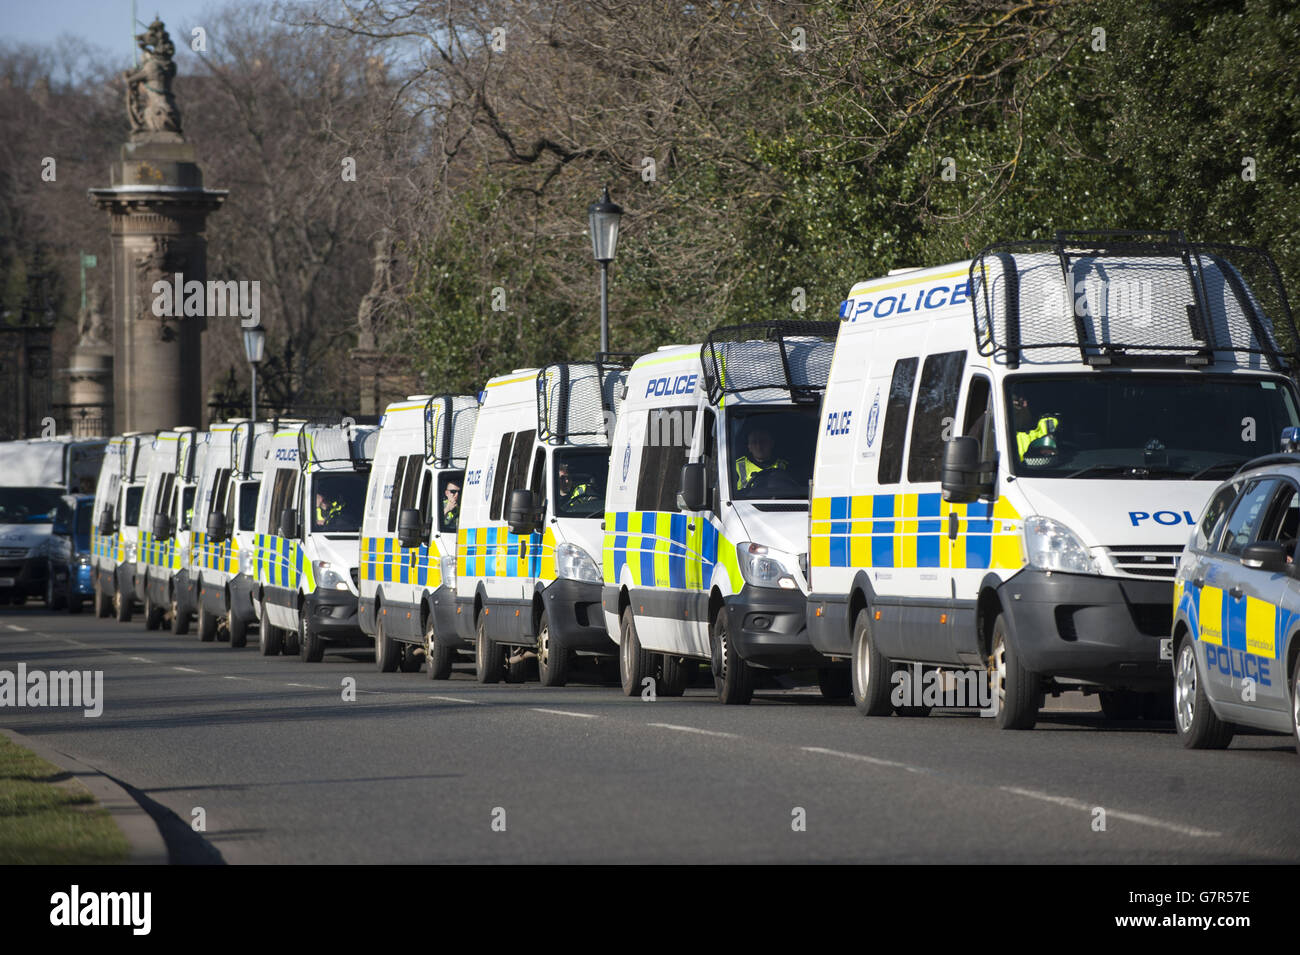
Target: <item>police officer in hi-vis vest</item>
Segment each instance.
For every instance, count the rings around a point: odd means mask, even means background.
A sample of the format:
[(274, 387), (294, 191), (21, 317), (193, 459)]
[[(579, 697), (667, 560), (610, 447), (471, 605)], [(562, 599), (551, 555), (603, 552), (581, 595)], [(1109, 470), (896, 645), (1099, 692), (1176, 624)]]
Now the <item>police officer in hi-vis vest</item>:
[(784, 458), (774, 457), (774, 440), (767, 427), (759, 423), (749, 425), (746, 443), (747, 451), (739, 456), (735, 461), (734, 467), (737, 491), (748, 487), (758, 475), (767, 470), (788, 470), (788, 463)]
[(1023, 394), (1015, 394), (1012, 400), (1018, 454), (1021, 461), (1032, 464), (1048, 463), (1055, 457), (1056, 449), (1054, 434), (1059, 424), (1059, 420), (1056, 416), (1048, 414), (1038, 416), (1031, 411), (1028, 399)]

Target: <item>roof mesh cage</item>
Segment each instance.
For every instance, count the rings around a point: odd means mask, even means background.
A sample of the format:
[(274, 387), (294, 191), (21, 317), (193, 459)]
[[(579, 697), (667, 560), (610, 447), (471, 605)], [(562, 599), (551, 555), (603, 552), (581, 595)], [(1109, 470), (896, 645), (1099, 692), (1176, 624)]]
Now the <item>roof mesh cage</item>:
[(474, 396), (445, 394), (431, 397), (426, 404), (424, 415), (425, 457), (427, 462), (434, 468), (463, 468), (467, 462), (479, 409), (478, 399)]
[(368, 470), (373, 459), (378, 437), (378, 429), (372, 426), (324, 426), (304, 422), (298, 428), (299, 469), (345, 465), (354, 470)]
[(1004, 355), (1008, 367), (1015, 368), (1022, 362), (1081, 362), (1096, 366), (1119, 364), (1209, 365), (1219, 352), (1246, 356), (1246, 365), (1281, 370), (1295, 366), (1299, 339), (1278, 268), (1265, 250), (1243, 246), (1188, 242), (1179, 231), (1166, 232), (1058, 232), (1054, 239), (997, 243), (986, 248), (971, 263), (970, 284), (975, 333), (981, 355)]
[(786, 398), (796, 402), (817, 400), (826, 387), (839, 323), (824, 321), (772, 321), (721, 327), (712, 331), (700, 350), (709, 399), (716, 404), (727, 394), (743, 395), (752, 400), (771, 401)]
[(629, 365), (626, 356), (603, 352), (595, 363), (558, 363), (545, 366), (537, 373), (538, 438), (549, 444), (606, 445), (622, 403), (624, 383)]

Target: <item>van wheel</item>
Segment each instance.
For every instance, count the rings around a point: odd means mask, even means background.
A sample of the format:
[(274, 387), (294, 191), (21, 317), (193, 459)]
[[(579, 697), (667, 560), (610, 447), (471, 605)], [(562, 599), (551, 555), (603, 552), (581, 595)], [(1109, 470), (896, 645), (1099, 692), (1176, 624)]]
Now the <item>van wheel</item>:
[(829, 700), (841, 700), (850, 698), (852, 694), (852, 674), (850, 669), (844, 668), (820, 668), (818, 672), (818, 685), (823, 698)]
[(544, 609), (538, 623), (538, 656), (539, 680), (544, 687), (563, 687), (567, 680), (569, 655), (562, 638), (550, 627), (549, 614)]
[(165, 610), (161, 607), (156, 605), (149, 594), (148, 589), (148, 585), (146, 582), (146, 592), (144, 602), (144, 610), (145, 618), (144, 625), (146, 630), (152, 631), (156, 631), (160, 629), (163, 621)]
[(1034, 726), (1043, 697), (1042, 678), (1035, 672), (1027, 669), (1021, 664), (1018, 653), (1008, 638), (1004, 617), (1000, 613), (994, 623), (992, 638), (992, 652), (989, 670), (998, 707), (996, 720), (999, 729), (1027, 730)]
[(495, 684), (500, 682), (504, 675), (505, 665), (505, 646), (493, 642), (486, 633), (485, 616), (481, 611), (476, 619), (475, 657), (476, 677), (480, 684)]
[(245, 618), (236, 614), (232, 608), (228, 615), (228, 630), (230, 647), (234, 649), (246, 647), (249, 621)]
[(94, 613), (97, 618), (109, 618), (113, 613), (113, 605), (112, 598), (106, 594), (100, 584), (96, 582), (94, 593)]
[(129, 623), (132, 618), (132, 598), (128, 595), (124, 595), (120, 589), (114, 591), (113, 600), (113, 604), (116, 620), (120, 623)]
[(47, 609), (52, 610), (62, 610), (65, 602), (61, 595), (56, 590), (54, 577), (52, 569), (47, 571), (47, 575), (46, 590), (44, 599)]
[(683, 696), (688, 682), (690, 665), (687, 661), (680, 657), (663, 654), (661, 658), (661, 675), (656, 688), (657, 695), (665, 697), (679, 697)]
[(1222, 749), (1228, 746), (1235, 732), (1233, 724), (1222, 720), (1215, 714), (1204, 690), (1197, 667), (1194, 643), (1190, 635), (1185, 635), (1180, 644), (1175, 665), (1175, 728), (1185, 747), (1192, 749)]
[(728, 638), (725, 608), (720, 608), (714, 622), (712, 634), (715, 690), (718, 698), (725, 705), (746, 705), (751, 702), (755, 683), (755, 672), (736, 652), (732, 643)]
[(863, 716), (888, 716), (892, 711), (890, 696), (890, 678), (892, 671), (890, 663), (876, 648), (871, 632), (869, 609), (860, 610), (855, 620), (852, 640), (851, 689), (855, 705)]
[(426, 658), (429, 680), (446, 680), (451, 676), (453, 663), (455, 658), (455, 651), (444, 643), (438, 640), (430, 619), (425, 636)]
[(324, 643), (319, 634), (312, 632), (309, 626), (308, 615), (303, 611), (300, 615), (298, 638), (300, 660), (304, 662), (316, 663), (323, 659)]
[(182, 611), (177, 600), (173, 598), (170, 603), (172, 616), (171, 623), (171, 632), (175, 635), (182, 636), (188, 634), (189, 628), (189, 619), (190, 615), (189, 611)]
[(418, 647), (413, 644), (406, 643), (398, 645), (401, 652), (399, 667), (400, 671), (404, 673), (414, 673), (419, 671), (422, 664), (422, 657), (417, 653)]
[[(283, 631), (269, 623), (268, 608), (263, 601), (261, 621), (259, 628), (259, 648), (262, 656), (268, 656), (280, 655), (283, 648)], [(232, 646), (234, 641), (232, 637)]]
[(205, 609), (201, 597), (197, 611), (197, 628), (198, 637), (201, 642), (214, 642), (217, 635), (217, 619)]
[(377, 668), (380, 672), (389, 673), (394, 672), (398, 669), (401, 653), (401, 647), (395, 641), (385, 635), (382, 615), (377, 615), (374, 639), (375, 649), (375, 659)]
[(1098, 695), (1101, 708), (1104, 716), (1109, 720), (1122, 721), (1130, 721), (1138, 719), (1141, 713), (1142, 700), (1139, 694), (1131, 691), (1100, 691)]
[(642, 649), (636, 630), (633, 612), (630, 607), (624, 609), (621, 619), (620, 649), (619, 654), (621, 684), (625, 696), (632, 697), (641, 694), (643, 681), (648, 677), (653, 677), (653, 655)]

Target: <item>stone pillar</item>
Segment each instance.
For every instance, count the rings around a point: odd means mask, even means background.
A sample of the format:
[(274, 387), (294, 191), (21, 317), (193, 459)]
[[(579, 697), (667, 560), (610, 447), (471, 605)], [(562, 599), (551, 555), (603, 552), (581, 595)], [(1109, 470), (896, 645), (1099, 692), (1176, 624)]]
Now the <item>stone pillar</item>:
[(227, 191), (205, 189), (192, 144), (185, 143), (169, 85), (176, 69), (170, 58), (174, 50), (162, 24), (157, 20), (137, 39), (144, 56), (139, 67), (124, 74), (132, 133), (112, 168), (111, 188), (90, 189), (92, 203), (110, 213), (112, 246), (114, 432), (203, 425), (201, 334), (206, 324), (202, 315), (155, 315), (155, 282), (206, 282), (206, 242), (203, 232), (207, 215), (222, 205)]

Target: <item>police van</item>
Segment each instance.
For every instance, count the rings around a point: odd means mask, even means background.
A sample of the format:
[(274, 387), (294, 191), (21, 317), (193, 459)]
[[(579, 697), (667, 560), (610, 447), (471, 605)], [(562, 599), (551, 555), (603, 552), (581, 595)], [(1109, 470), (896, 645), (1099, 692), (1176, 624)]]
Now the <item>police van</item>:
[(138, 530), (145, 480), (152, 457), (153, 433), (134, 432), (112, 438), (106, 448), (96, 489), (95, 524), (92, 545), (92, 574), (95, 585), (95, 612), (100, 618), (114, 614), (119, 622), (130, 622), (134, 605), (134, 574), (138, 542)]
[(146, 629), (157, 630), (168, 619), (173, 633), (182, 635), (188, 632), (189, 619), (193, 611), (185, 592), (188, 575), (191, 524), (196, 488), (196, 464), (204, 448), (203, 435), (191, 427), (159, 432), (154, 439), (153, 462), (146, 479), (143, 497), (136, 576), (136, 592), (144, 607)]
[(602, 612), (609, 632), (618, 636), (621, 682), (626, 695), (639, 694), (647, 677), (656, 679), (659, 695), (681, 695), (695, 661), (709, 661), (717, 694), (724, 703), (745, 704), (751, 700), (758, 670), (816, 668), (824, 695), (847, 696), (847, 673), (811, 647), (805, 625), (808, 494), (821, 398), (832, 359), (834, 322), (773, 322), (718, 328), (701, 345), (667, 346), (636, 360), (628, 374), (627, 393), (613, 441), (602, 550)]
[(1275, 449), (1281, 429), (1297, 422), (1297, 395), (1290, 379), (1296, 335), (1276, 268), (1265, 253), (1247, 248), (1189, 243), (1180, 233), (1058, 233), (1054, 239), (995, 244), (970, 261), (859, 282), (841, 307), (841, 323), (821, 420), (811, 509), (809, 630), (814, 647), (850, 660), (855, 702), (867, 716), (918, 708), (895, 675), (902, 665), (938, 668), (947, 679), (986, 669), (980, 704), (1004, 728), (1032, 728), (1046, 692), (1098, 692), (1106, 715), (1168, 717), (1172, 704), (1168, 659), (1174, 574), (1196, 516), (1217, 483), (1248, 459)]
[(378, 670), (414, 672), (426, 658), (430, 679), (448, 679), (458, 650), (469, 645), (456, 634), (454, 611), (455, 551), (465, 466), (479, 410), (477, 396), (449, 395), (415, 396), (390, 404), (383, 415), (370, 476), (360, 542), (358, 620), (362, 630), (374, 638)]
[(252, 549), (253, 579), (258, 590), (254, 605), (260, 624), (260, 651), (265, 656), (298, 653), (305, 662), (320, 662), (326, 645), (363, 646), (370, 643), (357, 624), (358, 547), (368, 476), (378, 428), (305, 424), (275, 432), (264, 463)]
[[(213, 425), (207, 434), (206, 451), (198, 476), (193, 517), (189, 580), (199, 639), (205, 642), (227, 638), (235, 649), (246, 645), (248, 625), (256, 620), (250, 598), (252, 578), (241, 569), (241, 558), (250, 551), (255, 524), (261, 473), (260, 459), (264, 460), (273, 424), (237, 419)], [(260, 440), (262, 445), (259, 459), (254, 445)]]
[(535, 655), (542, 684), (564, 686), (574, 654), (612, 656), (614, 649), (599, 612), (601, 579), (597, 561), (609, 463), (609, 432), (616, 417), (626, 371), (620, 358), (603, 354), (596, 363), (558, 363), (494, 378), (487, 383), (466, 467), (464, 497), (457, 534), (455, 620), (461, 638), (474, 640), (477, 678), (482, 683), (523, 680), (528, 660)]

